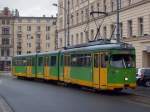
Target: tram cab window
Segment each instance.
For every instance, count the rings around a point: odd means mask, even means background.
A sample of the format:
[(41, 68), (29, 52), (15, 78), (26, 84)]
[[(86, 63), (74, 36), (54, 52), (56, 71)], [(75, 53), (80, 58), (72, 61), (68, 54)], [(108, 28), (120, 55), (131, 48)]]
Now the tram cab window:
[(56, 66), (56, 56), (51, 56), (51, 66)]
[(127, 54), (115, 54), (117, 55), (112, 55), (110, 60), (110, 64), (112, 67), (119, 68), (128, 68), (135, 67), (135, 63), (134, 59), (135, 57), (131, 55)]
[(38, 60), (38, 66), (43, 66), (43, 57), (39, 57)]

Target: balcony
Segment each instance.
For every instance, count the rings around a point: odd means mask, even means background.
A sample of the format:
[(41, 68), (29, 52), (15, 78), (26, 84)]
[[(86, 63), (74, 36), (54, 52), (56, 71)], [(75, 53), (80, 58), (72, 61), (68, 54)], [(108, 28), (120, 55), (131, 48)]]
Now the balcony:
[(5, 48), (12, 48), (14, 46), (11, 44), (0, 44), (0, 47)]
[(1, 37), (4, 38), (10, 38), (11, 36), (11, 34), (0, 34)]

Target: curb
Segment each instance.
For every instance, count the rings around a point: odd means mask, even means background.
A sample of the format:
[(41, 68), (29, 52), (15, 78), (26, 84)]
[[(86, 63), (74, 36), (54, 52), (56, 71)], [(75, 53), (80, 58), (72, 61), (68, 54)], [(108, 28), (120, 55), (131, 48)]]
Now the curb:
[(0, 112), (14, 112), (12, 109), (2, 96), (0, 96)]

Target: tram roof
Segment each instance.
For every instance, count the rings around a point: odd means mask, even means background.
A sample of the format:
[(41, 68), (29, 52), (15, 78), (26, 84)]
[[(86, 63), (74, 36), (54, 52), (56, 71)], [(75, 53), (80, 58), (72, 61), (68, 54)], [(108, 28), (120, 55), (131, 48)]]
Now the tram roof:
[(50, 52), (37, 53), (33, 53), (27, 54), (17, 55), (13, 57), (23, 57), (30, 56), (41, 55), (52, 54), (56, 54), (60, 51), (52, 51)]
[(28, 54), (25, 54), (13, 56), (16, 57), (20, 57), (29, 56), (33, 56), (37, 54), (38, 53), (32, 53)]
[(131, 49), (135, 48), (131, 45), (126, 43), (109, 43), (111, 44), (106, 44), (98, 45), (90, 46), (77, 48), (67, 49), (62, 51), (63, 53), (68, 52), (72, 52), (81, 51), (85, 52), (86, 51), (90, 51), (101, 50), (105, 50), (109, 49), (107, 50), (116, 49)]
[(36, 54), (39, 55), (43, 55), (52, 54), (56, 54), (60, 52), (58, 51), (52, 51), (50, 52), (45, 52)]

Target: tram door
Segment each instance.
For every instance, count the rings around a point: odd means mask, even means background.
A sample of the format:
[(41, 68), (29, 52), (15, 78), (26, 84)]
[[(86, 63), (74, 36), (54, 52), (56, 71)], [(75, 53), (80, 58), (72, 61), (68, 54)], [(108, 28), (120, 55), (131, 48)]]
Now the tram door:
[(49, 77), (49, 63), (48, 65), (49, 61), (49, 57), (47, 56), (45, 56), (44, 63), (44, 79), (48, 79)]
[(70, 56), (69, 55), (65, 55), (64, 58), (64, 81), (66, 82), (70, 82)]
[(32, 58), (31, 57), (27, 57), (27, 77), (31, 77), (32, 73)]
[(104, 52), (100, 52), (102, 53), (95, 53), (94, 55), (94, 59), (93, 74), (93, 86), (96, 88), (106, 89), (107, 87), (107, 54)]
[(99, 53), (95, 53), (94, 55), (94, 59), (93, 72), (93, 87), (96, 88), (100, 88), (100, 54)]

